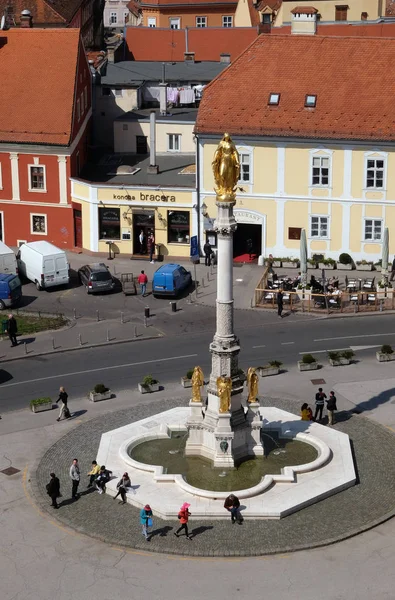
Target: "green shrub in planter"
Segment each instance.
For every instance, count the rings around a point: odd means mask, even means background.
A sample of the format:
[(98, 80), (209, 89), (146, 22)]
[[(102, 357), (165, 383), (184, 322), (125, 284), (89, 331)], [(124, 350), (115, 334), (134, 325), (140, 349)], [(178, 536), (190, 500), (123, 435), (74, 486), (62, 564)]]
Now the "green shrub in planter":
[(32, 406), (37, 406), (45, 404), (52, 402), (51, 398), (47, 397), (43, 397), (43, 398), (34, 399), (30, 401), (30, 408), (34, 407)]
[(302, 363), (307, 364), (311, 364), (316, 362), (316, 359), (310, 354), (304, 354), (302, 358)]
[(383, 344), (380, 351), (383, 354), (393, 354), (394, 352), (394, 351), (391, 346), (392, 345), (387, 344)]
[(283, 363), (281, 361), (273, 360), (268, 362), (269, 366), (277, 368), (279, 368), (281, 367)]
[(193, 375), (194, 369), (191, 369), (187, 371), (186, 375), (186, 379), (191, 380)]
[(146, 388), (150, 386), (158, 383), (158, 380), (157, 380), (152, 377), (152, 375), (148, 375), (144, 377), (142, 384), (143, 387)]
[(109, 388), (108, 388), (103, 384), (96, 384), (93, 391), (97, 394), (102, 394), (107, 392), (108, 390), (109, 392)]
[(345, 350), (340, 353), (340, 355), (341, 357), (346, 359), (347, 360), (351, 360), (355, 355), (355, 353), (351, 350)]
[(352, 260), (351, 256), (347, 253), (341, 253), (339, 257), (339, 263), (347, 265), (352, 264), (353, 261)]
[(332, 351), (328, 352), (328, 358), (334, 361), (339, 361), (340, 357), (340, 355), (338, 351)]

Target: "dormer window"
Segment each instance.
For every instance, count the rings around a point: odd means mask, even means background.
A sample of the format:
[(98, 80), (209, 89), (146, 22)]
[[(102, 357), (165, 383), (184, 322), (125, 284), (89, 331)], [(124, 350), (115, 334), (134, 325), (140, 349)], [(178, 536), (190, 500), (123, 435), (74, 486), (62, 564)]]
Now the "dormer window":
[(272, 106), (276, 106), (279, 104), (280, 98), (280, 93), (270, 93), (269, 97), (268, 104)]
[(315, 95), (311, 95), (307, 94), (305, 98), (305, 107), (314, 108), (316, 107), (317, 96)]

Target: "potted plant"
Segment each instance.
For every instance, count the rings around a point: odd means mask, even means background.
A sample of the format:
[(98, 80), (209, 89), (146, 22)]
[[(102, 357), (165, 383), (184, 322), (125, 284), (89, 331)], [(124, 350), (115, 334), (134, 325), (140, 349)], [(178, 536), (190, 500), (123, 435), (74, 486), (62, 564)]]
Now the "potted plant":
[(352, 270), (353, 268), (353, 262), (351, 256), (347, 253), (341, 253), (339, 257), (339, 259), (337, 263), (337, 269), (346, 270)]
[(89, 392), (89, 397), (90, 401), (95, 402), (101, 401), (103, 400), (110, 399), (112, 395), (111, 390), (108, 388), (103, 384), (96, 384), (93, 390)]
[(53, 409), (52, 408), (52, 402), (51, 398), (47, 397), (43, 397), (43, 398), (34, 399), (30, 401), (30, 406), (31, 410), (35, 413)]
[(383, 346), (382, 344), (380, 351), (376, 351), (376, 357), (379, 362), (383, 362), (394, 361), (395, 359), (395, 353), (391, 346), (392, 345), (385, 344)]
[(194, 371), (195, 370), (191, 369), (187, 371), (186, 376), (182, 377), (181, 378), (181, 385), (185, 388), (191, 388), (192, 386), (192, 376)]
[(364, 271), (372, 271), (373, 269), (373, 262), (371, 261), (362, 260), (356, 262), (356, 266), (357, 270)]
[(282, 259), (278, 257), (279, 258), (273, 258), (273, 267), (277, 268), (281, 268), (282, 266)]
[(322, 269), (335, 269), (336, 267), (336, 261), (333, 259), (329, 258), (327, 259), (323, 259), (322, 262), (319, 263), (319, 268)]
[(138, 384), (138, 389), (142, 394), (147, 393), (156, 392), (154, 391), (159, 391), (159, 384), (158, 380), (154, 379), (152, 375), (149, 375), (145, 376), (142, 382)]
[(274, 375), (276, 375), (280, 373), (280, 367), (282, 366), (282, 362), (275, 360), (271, 361), (270, 361), (265, 365), (257, 368), (257, 370), (260, 376), (264, 377)]
[(329, 361), (332, 366), (336, 366), (349, 365), (355, 353), (351, 350), (345, 350), (343, 351), (332, 351), (328, 352)]
[(299, 268), (300, 264), (299, 259), (295, 258), (290, 258), (288, 257), (284, 259), (282, 264), (283, 268)]
[(315, 358), (310, 354), (304, 354), (301, 360), (297, 362), (299, 371), (304, 371), (317, 370), (318, 368), (318, 364)]

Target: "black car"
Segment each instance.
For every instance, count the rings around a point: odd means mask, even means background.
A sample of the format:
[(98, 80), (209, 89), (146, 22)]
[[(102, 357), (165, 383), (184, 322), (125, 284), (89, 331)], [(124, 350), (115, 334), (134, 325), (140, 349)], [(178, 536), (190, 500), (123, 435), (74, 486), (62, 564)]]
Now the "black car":
[(98, 293), (106, 291), (111, 291), (114, 289), (115, 283), (113, 278), (107, 266), (103, 263), (95, 263), (83, 266), (78, 271), (79, 279), (82, 285), (84, 285), (88, 294), (93, 293)]

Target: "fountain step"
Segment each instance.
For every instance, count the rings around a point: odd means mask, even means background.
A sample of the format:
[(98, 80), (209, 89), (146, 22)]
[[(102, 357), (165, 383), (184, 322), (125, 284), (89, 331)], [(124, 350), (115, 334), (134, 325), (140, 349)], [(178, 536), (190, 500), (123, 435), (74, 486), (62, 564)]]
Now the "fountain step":
[(230, 420), (232, 429), (234, 429), (242, 426), (243, 427), (247, 426), (246, 418), (245, 413), (243, 408), (240, 408), (239, 410), (233, 411)]

